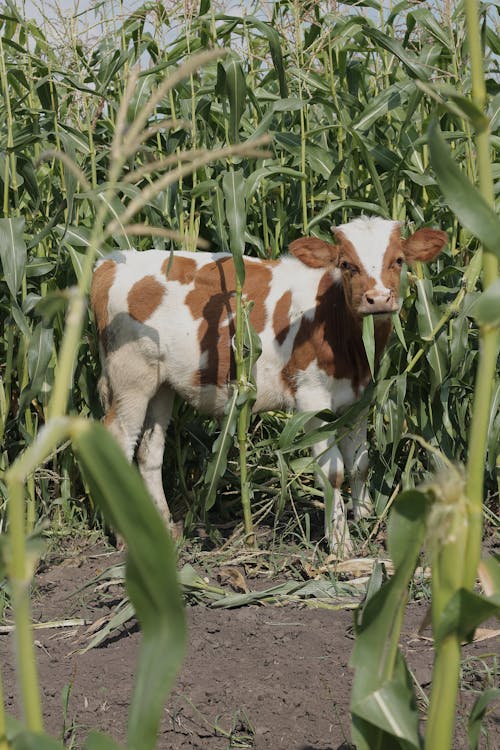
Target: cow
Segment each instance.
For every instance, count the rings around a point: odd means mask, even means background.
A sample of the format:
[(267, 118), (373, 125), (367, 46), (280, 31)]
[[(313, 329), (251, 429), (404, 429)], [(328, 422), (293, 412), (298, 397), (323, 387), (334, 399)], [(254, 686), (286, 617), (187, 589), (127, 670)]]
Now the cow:
[[(114, 251), (96, 265), (91, 286), (91, 303), (98, 336), (102, 368), (99, 389), (105, 412), (104, 421), (131, 462), (135, 452), (142, 476), (166, 525), (173, 526), (162, 483), (162, 466), (166, 431), (176, 394), (204, 414), (222, 416), (235, 375), (233, 340), (235, 328), (235, 271), (231, 253), (143, 251)], [(403, 240), (400, 222), (363, 216), (333, 229), (335, 241), (331, 243), (315, 237), (298, 238), (289, 245), (289, 253), (275, 260), (245, 257), (244, 297), (253, 302), (249, 318), (261, 341), (262, 352), (253, 370), (257, 390), (253, 411), (287, 410), (340, 412), (359, 399), (372, 377), (362, 339), (363, 317), (370, 315), (374, 318), (375, 358), (377, 362), (391, 333), (392, 315), (399, 310), (400, 275), (404, 263), (432, 261), (448, 240), (445, 232), (425, 227)], [(345, 467), (350, 475), (354, 518), (372, 514), (372, 503), (366, 481), (369, 467), (366, 416), (337, 443), (329, 436), (314, 445), (320, 486), (327, 478), (333, 489), (332, 511), (324, 523), (330, 547), (345, 556), (352, 547), (341, 492)], [(322, 424), (315, 416), (310, 425)]]

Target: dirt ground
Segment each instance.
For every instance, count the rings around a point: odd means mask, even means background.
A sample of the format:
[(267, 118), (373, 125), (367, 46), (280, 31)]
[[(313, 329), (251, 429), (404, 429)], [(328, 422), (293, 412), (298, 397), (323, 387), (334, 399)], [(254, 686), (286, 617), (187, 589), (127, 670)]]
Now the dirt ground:
[[(253, 748), (257, 750), (348, 750), (350, 735), (349, 703), (352, 675), (347, 663), (353, 644), (352, 631), (353, 611), (332, 611), (290, 605), (282, 606), (249, 606), (234, 610), (212, 609), (202, 606), (188, 606), (189, 646), (185, 662), (165, 709), (157, 748), (177, 750), (228, 750), (232, 748)], [(132, 624), (97, 648), (81, 655), (83, 626), (35, 631), (46, 729), (73, 749), (81, 747), (90, 729), (104, 730), (118, 740), (125, 738), (128, 709), (140, 635), (137, 627)], [(112, 605), (90, 588), (74, 597), (70, 594), (120, 558), (102, 544), (47, 559), (37, 574), (33, 599), (34, 619), (40, 622), (80, 617), (92, 621), (106, 614)], [(425, 612), (425, 604), (409, 605), (401, 644), (417, 683), (428, 693), (431, 678), (432, 652), (430, 642), (416, 634)], [(498, 652), (498, 640), (489, 639), (469, 645), (463, 650), (466, 663), (464, 688), (460, 694), (459, 715), (464, 717), (476, 695), (472, 691), (484, 688), (485, 673), (480, 664), (492, 665)], [(7, 711), (19, 717), (15, 680), (12, 633), (0, 635), (0, 651)], [(500, 748), (500, 708), (488, 716), (487, 731), (480, 748)], [(464, 719), (458, 722), (455, 750), (467, 747)], [(66, 708), (61, 694), (69, 692)]]

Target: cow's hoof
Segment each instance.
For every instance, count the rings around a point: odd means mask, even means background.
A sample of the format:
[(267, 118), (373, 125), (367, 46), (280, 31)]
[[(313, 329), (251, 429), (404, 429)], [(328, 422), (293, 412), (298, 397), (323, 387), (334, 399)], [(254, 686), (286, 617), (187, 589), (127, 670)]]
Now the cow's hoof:
[(336, 556), (340, 561), (351, 557), (354, 553), (354, 546), (349, 533), (347, 526), (345, 526), (340, 530), (332, 530), (332, 533), (327, 535), (327, 538), (330, 554)]

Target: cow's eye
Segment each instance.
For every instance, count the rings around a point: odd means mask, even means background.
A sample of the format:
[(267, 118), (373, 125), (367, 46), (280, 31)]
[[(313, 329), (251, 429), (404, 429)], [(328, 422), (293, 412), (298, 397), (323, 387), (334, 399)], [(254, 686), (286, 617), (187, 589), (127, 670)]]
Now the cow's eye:
[(404, 259), (403, 257), (398, 257), (395, 262), (398, 267), (399, 265), (400, 269), (403, 265)]
[(353, 273), (357, 271), (356, 267), (350, 263), (344, 260), (340, 264), (340, 268), (343, 270), (349, 271)]

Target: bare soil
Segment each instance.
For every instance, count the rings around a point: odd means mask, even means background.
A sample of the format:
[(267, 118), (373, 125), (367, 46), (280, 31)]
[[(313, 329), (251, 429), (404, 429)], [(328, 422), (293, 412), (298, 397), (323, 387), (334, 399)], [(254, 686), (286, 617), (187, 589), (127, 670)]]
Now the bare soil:
[[(188, 606), (189, 646), (185, 662), (165, 709), (157, 748), (179, 750), (227, 750), (231, 748), (253, 748), (257, 750), (332, 750), (351, 748), (349, 705), (352, 676), (348, 663), (353, 644), (351, 612), (288, 606), (248, 606), (235, 610), (212, 609), (202, 606)], [(46, 730), (72, 748), (80, 748), (90, 729), (105, 731), (117, 740), (124, 741), (140, 632), (134, 623), (98, 647), (81, 655), (83, 626), (36, 630), (36, 639)], [(118, 600), (106, 601), (93, 587), (71, 597), (77, 589), (121, 557), (103, 545), (92, 545), (46, 559), (36, 576), (33, 597), (34, 619), (40, 622), (79, 617), (94, 621), (108, 613)], [(491, 639), (471, 644), (464, 649), (464, 681), (459, 702), (455, 750), (467, 748), (464, 722), (476, 693), (492, 675), (480, 665), (491, 665), (498, 653), (498, 640)], [(429, 692), (433, 654), (430, 641), (417, 634), (427, 607), (417, 603), (408, 606), (401, 646), (423, 694)], [(7, 711), (19, 717), (14, 664), (13, 634), (0, 635), (0, 651)], [(500, 748), (500, 712), (498, 708), (487, 717), (487, 735), (481, 739), (481, 748)], [(69, 691), (69, 698), (64, 709), (63, 691)]]

